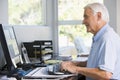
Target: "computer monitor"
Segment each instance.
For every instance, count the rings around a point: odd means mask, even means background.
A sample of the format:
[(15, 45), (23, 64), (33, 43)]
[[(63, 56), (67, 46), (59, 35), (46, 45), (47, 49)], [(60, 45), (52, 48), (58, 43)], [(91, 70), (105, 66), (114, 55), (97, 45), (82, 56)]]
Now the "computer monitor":
[(0, 44), (0, 71), (1, 71), (5, 68), (6, 64), (6, 63), (3, 51), (1, 44), (1, 41)]
[(20, 53), (19, 52), (18, 46), (17, 43), (15, 36), (14, 31), (12, 26), (5, 26), (1, 24), (0, 25), (0, 38), (1, 44), (3, 51), (6, 61), (8, 69), (9, 71), (10, 69), (10, 71), (15, 69), (16, 67), (17, 69), (17, 63), (22, 63), (22, 58)]

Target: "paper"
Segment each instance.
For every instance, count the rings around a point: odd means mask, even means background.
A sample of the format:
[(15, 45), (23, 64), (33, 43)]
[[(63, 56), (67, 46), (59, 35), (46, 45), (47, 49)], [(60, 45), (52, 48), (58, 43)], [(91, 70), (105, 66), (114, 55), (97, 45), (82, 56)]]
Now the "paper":
[(46, 64), (50, 64), (61, 63), (63, 61), (61, 60), (48, 60), (44, 61), (45, 63)]
[(88, 57), (76, 57), (78, 58), (71, 60), (74, 61), (79, 61), (77, 62), (82, 61), (83, 61), (83, 62), (88, 60)]

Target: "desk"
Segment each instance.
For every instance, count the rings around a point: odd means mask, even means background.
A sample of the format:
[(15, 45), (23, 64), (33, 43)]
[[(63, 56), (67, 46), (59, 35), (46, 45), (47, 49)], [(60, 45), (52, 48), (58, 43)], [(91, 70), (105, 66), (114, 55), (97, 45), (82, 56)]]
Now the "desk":
[[(23, 79), (23, 78), (20, 80), (86, 80), (83, 78), (84, 79), (80, 79), (76, 76), (71, 76), (73, 77), (69, 77), (61, 79)], [(7, 76), (0, 76), (0, 80), (17, 80), (16, 78), (10, 77), (12, 78), (7, 78)]]
[(58, 79), (21, 79), (24, 80), (78, 80), (78, 78), (76, 77), (66, 77), (68, 78)]
[[(34, 78), (34, 76), (32, 79), (28, 78), (30, 79), (26, 78), (28, 79), (22, 78), (21, 80), (86, 80), (84, 79), (80, 79), (78, 78), (82, 75), (79, 75), (79, 77), (76, 75), (70, 76), (66, 76), (60, 75), (59, 77), (52, 79), (54, 78), (50, 79), (49, 77), (49, 79), (45, 77), (46, 75), (47, 77), (51, 75), (46, 74), (48, 75), (45, 74), (44, 76), (42, 70), (41, 72), (35, 73), (35, 75), (33, 75), (39, 77), (39, 79), (38, 78)], [(85, 61), (87, 58), (88, 57), (81, 57), (83, 58), (78, 57), (77, 61)], [(10, 78), (2, 77), (2, 79), (7, 80), (17, 80), (14, 78)], [(59, 75), (55, 75), (53, 76), (57, 76)], [(79, 60), (79, 58), (80, 58), (80, 59)], [(81, 59), (82, 59), (83, 60), (81, 60)], [(75, 61), (76, 61), (76, 60), (75, 59)], [(43, 75), (43, 76), (42, 77), (42, 75)], [(1, 78), (0, 77), (0, 79), (1, 79)]]
[(78, 76), (74, 76), (62, 78), (60, 79), (61, 78), (55, 79), (21, 79), (24, 80), (85, 80), (85, 77), (80, 75), (79, 74), (79, 78)]
[(0, 80), (16, 80), (16, 78), (10, 77), (12, 78), (8, 78), (8, 77), (4, 75), (0, 75)]

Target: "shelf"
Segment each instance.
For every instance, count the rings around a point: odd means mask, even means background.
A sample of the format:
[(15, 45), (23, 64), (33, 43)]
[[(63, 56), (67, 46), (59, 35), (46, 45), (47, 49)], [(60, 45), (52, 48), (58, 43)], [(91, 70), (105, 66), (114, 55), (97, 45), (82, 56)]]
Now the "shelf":
[[(28, 53), (28, 56), (31, 58), (36, 58), (36, 59), (40, 58), (40, 61), (43, 61), (49, 59), (53, 57), (53, 47), (52, 40), (36, 40), (33, 42), (22, 42), (24, 43)], [(26, 46), (26, 44), (27, 44), (27, 45)], [(30, 45), (30, 46), (29, 47), (29, 45)]]

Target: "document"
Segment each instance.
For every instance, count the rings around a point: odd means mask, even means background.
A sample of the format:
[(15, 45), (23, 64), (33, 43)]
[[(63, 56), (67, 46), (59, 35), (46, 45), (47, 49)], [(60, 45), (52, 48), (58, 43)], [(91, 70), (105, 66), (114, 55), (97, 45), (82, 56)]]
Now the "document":
[(76, 57), (78, 58), (71, 60), (74, 61), (79, 61), (77, 62), (82, 61), (80, 62), (84, 61), (83, 62), (88, 60), (88, 57)]

